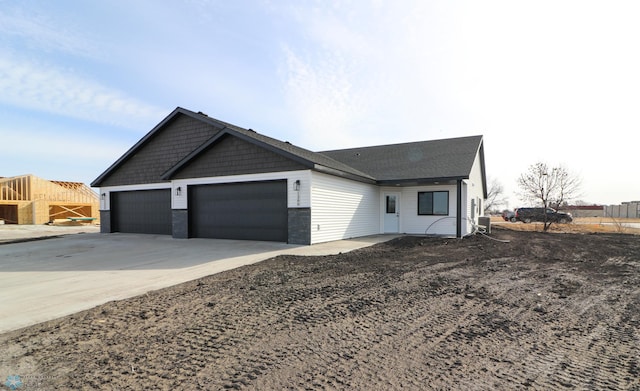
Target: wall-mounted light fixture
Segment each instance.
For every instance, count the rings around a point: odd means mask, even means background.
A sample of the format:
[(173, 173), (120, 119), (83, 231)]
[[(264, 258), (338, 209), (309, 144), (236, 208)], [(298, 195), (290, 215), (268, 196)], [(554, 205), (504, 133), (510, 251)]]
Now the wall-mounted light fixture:
[(101, 200), (105, 200), (106, 196), (106, 193), (102, 193), (101, 196)]
[(300, 182), (300, 180), (296, 180), (293, 187), (295, 191), (300, 191), (301, 180)]
[(182, 192), (182, 190), (180, 186), (176, 188), (176, 196), (181, 196)]

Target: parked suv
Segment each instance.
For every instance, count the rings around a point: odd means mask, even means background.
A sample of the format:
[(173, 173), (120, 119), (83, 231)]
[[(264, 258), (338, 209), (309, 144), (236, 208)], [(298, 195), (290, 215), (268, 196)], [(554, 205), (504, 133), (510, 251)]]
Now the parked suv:
[[(537, 208), (528, 207), (524, 208), (517, 208), (515, 211), (515, 218), (517, 221), (521, 221), (525, 223), (529, 223), (533, 221), (543, 222), (545, 218), (544, 215), (544, 208)], [(547, 208), (546, 211), (547, 217), (547, 221), (559, 223), (568, 223), (572, 221), (572, 217), (569, 213), (559, 212), (551, 208)]]

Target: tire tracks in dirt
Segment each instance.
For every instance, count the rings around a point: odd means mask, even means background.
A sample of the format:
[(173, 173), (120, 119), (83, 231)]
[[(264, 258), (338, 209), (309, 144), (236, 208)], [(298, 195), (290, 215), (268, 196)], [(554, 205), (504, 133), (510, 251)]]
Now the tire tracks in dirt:
[(335, 389), (389, 390), (402, 389), (473, 389), (605, 389), (640, 390), (640, 269), (640, 246), (617, 237), (568, 235), (561, 238), (511, 232), (512, 244), (493, 243), (481, 238), (458, 240), (408, 237), (355, 252), (329, 257), (281, 257), (127, 300), (109, 303), (85, 312), (0, 336), (0, 348), (9, 353), (0, 358), (0, 368), (45, 373), (56, 379), (49, 388), (86, 390), (101, 389), (295, 389), (312, 390)]

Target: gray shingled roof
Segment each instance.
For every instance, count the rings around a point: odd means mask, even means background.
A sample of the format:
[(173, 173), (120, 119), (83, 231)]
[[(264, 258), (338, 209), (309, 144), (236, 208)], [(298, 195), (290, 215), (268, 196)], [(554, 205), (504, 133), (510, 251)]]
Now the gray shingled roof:
[(173, 112), (137, 143), (93, 182), (91, 186), (97, 186), (131, 156), (139, 150), (175, 116), (186, 115), (214, 126), (221, 131), (187, 155), (163, 175), (162, 179), (167, 180), (182, 167), (219, 140), (224, 133), (236, 136), (303, 164), (308, 167), (319, 171), (372, 183), (399, 183), (412, 181), (423, 182), (442, 180), (465, 179), (469, 177), (475, 157), (482, 145), (482, 136), (478, 136), (368, 147), (319, 152), (314, 152), (258, 133), (252, 130), (243, 128), (211, 118), (202, 113), (197, 113), (178, 107)]
[[(209, 117), (204, 114), (189, 113), (196, 115), (213, 125), (222, 125), (226, 128), (224, 131), (231, 134), (242, 135), (245, 140), (253, 141), (277, 153), (283, 153), (287, 156), (321, 171), (324, 169), (334, 170), (366, 180), (375, 181), (375, 178), (352, 167), (325, 155), (314, 152), (294, 145), (288, 142), (284, 142), (261, 134), (249, 129), (245, 129), (232, 124), (227, 123)], [(198, 149), (202, 151), (208, 147), (207, 143)], [(186, 158), (184, 164), (196, 155)], [(212, 139), (210, 142), (217, 141)], [(182, 109), (186, 112), (189, 110)]]
[(438, 180), (465, 179), (469, 177), (476, 154), (478, 153), (482, 143), (482, 136), (466, 137), (407, 143), (328, 151), (321, 152), (321, 153), (376, 178), (380, 182), (398, 182), (416, 180)]
[(312, 163), (365, 178), (391, 182), (415, 180), (456, 179), (465, 179), (469, 177), (475, 157), (482, 143), (482, 136), (476, 136), (386, 145), (318, 152), (313, 152), (296, 146), (228, 123), (224, 123), (226, 127), (255, 140)]

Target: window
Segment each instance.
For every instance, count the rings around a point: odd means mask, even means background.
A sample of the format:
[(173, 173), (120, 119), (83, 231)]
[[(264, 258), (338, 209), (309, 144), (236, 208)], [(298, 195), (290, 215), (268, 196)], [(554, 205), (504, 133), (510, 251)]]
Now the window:
[(396, 212), (396, 196), (386, 196), (386, 213), (389, 214), (395, 214)]
[(448, 215), (449, 205), (449, 191), (436, 191), (432, 192), (418, 192), (418, 215)]

